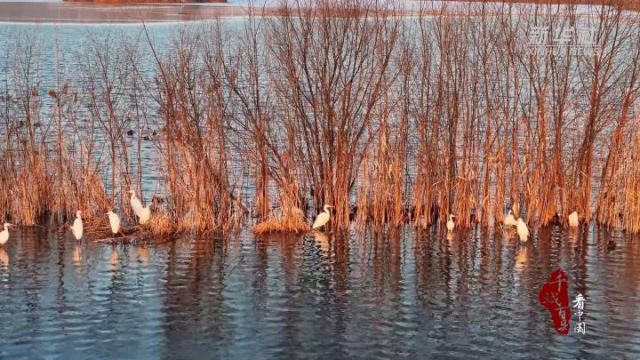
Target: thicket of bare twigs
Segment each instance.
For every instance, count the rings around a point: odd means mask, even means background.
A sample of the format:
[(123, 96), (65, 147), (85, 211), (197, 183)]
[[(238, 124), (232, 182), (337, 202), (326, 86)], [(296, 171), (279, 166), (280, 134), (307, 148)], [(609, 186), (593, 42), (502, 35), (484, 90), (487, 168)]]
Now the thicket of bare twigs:
[[(510, 206), (530, 223), (545, 225), (576, 210), (583, 218), (635, 232), (640, 231), (640, 125), (636, 111), (640, 86), (637, 59), (640, 55), (639, 19), (617, 7), (604, 7), (586, 17), (570, 7), (531, 6), (525, 17), (514, 9), (469, 5), (465, 17), (444, 13), (406, 17), (392, 10), (379, 11), (374, 1), (319, 0), (285, 7), (281, 16), (269, 18), (249, 17), (239, 29), (221, 21), (209, 25), (185, 27), (162, 46), (144, 29), (137, 38), (86, 40), (77, 70), (56, 72), (56, 87), (43, 87), (38, 69), (38, 42), (31, 38), (19, 39), (6, 59), (6, 78), (0, 101), (3, 141), (0, 151), (0, 211), (17, 223), (34, 224), (48, 215), (61, 221), (81, 208), (88, 217), (104, 217), (104, 212), (117, 206), (125, 218), (130, 215), (127, 190), (134, 189), (146, 199), (157, 194), (163, 201), (153, 206), (161, 213), (163, 232), (192, 230), (228, 232), (240, 226), (250, 212), (258, 217), (257, 233), (307, 230), (304, 215), (313, 216), (325, 203), (336, 206), (332, 226), (345, 229), (353, 219), (361, 225), (398, 225), (409, 222), (422, 227), (456, 214), (460, 225), (499, 223)], [(573, 54), (568, 46), (536, 54), (528, 43), (532, 29), (548, 25), (550, 37), (587, 27), (601, 51)]]

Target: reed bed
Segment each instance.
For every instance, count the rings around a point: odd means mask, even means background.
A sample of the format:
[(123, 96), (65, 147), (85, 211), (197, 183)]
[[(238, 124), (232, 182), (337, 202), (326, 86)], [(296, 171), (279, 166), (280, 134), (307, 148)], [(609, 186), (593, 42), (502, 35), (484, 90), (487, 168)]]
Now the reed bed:
[[(213, 24), (183, 27), (162, 46), (146, 28), (136, 37), (88, 39), (80, 52), (82, 72), (60, 74), (51, 90), (40, 84), (38, 39), (16, 41), (14, 54), (6, 59), (7, 77), (0, 101), (3, 142), (1, 150), (0, 211), (19, 224), (36, 224), (46, 217), (68, 222), (78, 208), (104, 230), (107, 209), (117, 209), (127, 224), (137, 223), (128, 206), (128, 189), (134, 189), (143, 200), (155, 197), (152, 222), (143, 230), (161, 238), (188, 231), (228, 233), (255, 220), (257, 234), (309, 231), (309, 221), (304, 214), (316, 215), (325, 203), (336, 207), (329, 227), (344, 231), (354, 221), (361, 227), (396, 227), (407, 222), (423, 228), (443, 222), (453, 213), (460, 227), (500, 224), (508, 208), (531, 224), (544, 226), (577, 210), (581, 218), (634, 232), (640, 231), (640, 144), (637, 109), (640, 85), (638, 65), (627, 59), (640, 57), (638, 17), (617, 6), (599, 8), (587, 17), (571, 8), (530, 5), (535, 11), (522, 16), (507, 6), (500, 12), (480, 4), (468, 4), (465, 17), (424, 11), (409, 19), (390, 7), (382, 11), (376, 1), (320, 0), (283, 3), (280, 16), (264, 18), (251, 14), (240, 30), (218, 20)], [(555, 35), (585, 26), (600, 50), (592, 54), (571, 54), (567, 48), (542, 54), (532, 52), (528, 36), (541, 23)]]
[(310, 226), (301, 209), (294, 207), (287, 207), (282, 211), (282, 215), (278, 217), (272, 215), (272, 216), (264, 221), (257, 224), (254, 230), (257, 235), (264, 235), (274, 233), (288, 233), (301, 234), (306, 233), (310, 230)]

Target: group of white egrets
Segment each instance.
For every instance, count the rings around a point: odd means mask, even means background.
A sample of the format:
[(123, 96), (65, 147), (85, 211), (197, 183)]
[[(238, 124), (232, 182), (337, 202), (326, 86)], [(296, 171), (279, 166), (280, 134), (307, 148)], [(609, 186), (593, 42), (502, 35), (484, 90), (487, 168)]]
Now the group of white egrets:
[[(143, 225), (147, 223), (151, 217), (151, 210), (148, 204), (145, 208), (137, 197), (134, 190), (129, 190), (130, 198), (130, 205), (136, 217), (138, 217), (139, 224)], [(78, 240), (82, 239), (83, 235), (83, 222), (81, 216), (81, 211), (77, 211), (75, 220), (71, 228), (74, 237)], [(114, 235), (119, 234), (121, 222), (119, 215), (110, 210), (106, 214), (108, 218), (111, 230)]]
[[(138, 218), (139, 224), (143, 225), (147, 223), (151, 217), (151, 209), (148, 204), (145, 208), (137, 197), (134, 191), (130, 189), (130, 205), (134, 213)], [(74, 237), (78, 240), (82, 239), (84, 232), (84, 226), (82, 218), (82, 213), (79, 209), (76, 213), (76, 217), (72, 225), (69, 226)], [(120, 225), (121, 223), (120, 218), (117, 214), (110, 210), (106, 214), (108, 218), (111, 230), (114, 235), (120, 233)], [(9, 239), (9, 232), (8, 228), (13, 225), (9, 223), (4, 223), (4, 230), (0, 232), (0, 246), (1, 246), (7, 243)]]
[(503, 223), (507, 228), (511, 227), (515, 227), (517, 231), (519, 237), (522, 242), (526, 242), (530, 234), (527, 225), (521, 217), (515, 218), (512, 213), (512, 210), (509, 210), (507, 215), (504, 220)]
[[(515, 218), (512, 213), (512, 210), (509, 210), (507, 215), (504, 220), (504, 226), (508, 228), (515, 227), (519, 238), (522, 242), (526, 242), (530, 234), (527, 225), (521, 217)], [(568, 216), (568, 223), (571, 228), (577, 228), (579, 225), (579, 218), (578, 213), (575, 211)], [(446, 224), (447, 229), (449, 233), (453, 232), (455, 225), (454, 221), (455, 217), (454, 215), (449, 215), (449, 218)]]
[[(139, 224), (143, 225), (147, 223), (151, 217), (151, 210), (149, 206), (144, 207), (133, 190), (130, 190), (130, 205), (134, 213), (138, 218)], [(526, 242), (529, 236), (529, 231), (527, 226), (521, 217), (516, 220), (510, 209), (504, 220), (505, 227), (516, 227), (518, 235), (521, 241)], [(323, 211), (318, 214), (312, 226), (313, 231), (319, 229), (325, 226), (329, 221), (331, 217), (330, 208), (334, 207), (330, 205), (324, 205)], [(73, 225), (70, 226), (72, 233), (77, 240), (83, 239), (84, 227), (81, 215), (81, 211), (77, 211)], [(120, 230), (120, 217), (112, 211), (105, 213), (108, 217), (112, 233), (117, 235)], [(9, 238), (9, 234), (8, 227), (13, 225), (9, 223), (4, 223), (4, 230), (0, 232), (0, 246), (5, 244)], [(569, 226), (573, 228), (578, 227), (579, 223), (578, 213), (574, 211), (569, 215), (568, 220)], [(449, 233), (453, 232), (455, 228), (454, 215), (450, 214), (446, 226)]]

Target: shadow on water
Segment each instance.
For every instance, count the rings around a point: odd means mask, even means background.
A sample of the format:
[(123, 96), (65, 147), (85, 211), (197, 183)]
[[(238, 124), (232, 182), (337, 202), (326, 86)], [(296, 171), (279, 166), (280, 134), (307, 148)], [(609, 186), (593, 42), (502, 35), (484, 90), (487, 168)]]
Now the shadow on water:
[[(0, 341), (0, 357), (124, 358), (133, 355), (143, 358), (279, 358), (283, 357), (382, 358), (433, 356), (463, 358), (559, 358), (562, 359), (640, 356), (640, 251), (638, 238), (596, 227), (586, 226), (574, 231), (554, 227), (534, 230), (532, 239), (523, 245), (509, 232), (475, 229), (446, 234), (437, 228), (418, 230), (408, 227), (377, 234), (373, 232), (337, 234), (313, 233), (303, 236), (272, 236), (256, 239), (248, 229), (229, 239), (183, 238), (163, 245), (102, 245), (73, 239), (69, 234), (38, 228), (18, 229), (0, 252), (0, 323), (4, 324)], [(559, 267), (568, 274), (570, 298), (582, 293), (587, 298), (584, 313), (587, 334), (556, 335), (547, 312), (537, 301), (542, 283)]]

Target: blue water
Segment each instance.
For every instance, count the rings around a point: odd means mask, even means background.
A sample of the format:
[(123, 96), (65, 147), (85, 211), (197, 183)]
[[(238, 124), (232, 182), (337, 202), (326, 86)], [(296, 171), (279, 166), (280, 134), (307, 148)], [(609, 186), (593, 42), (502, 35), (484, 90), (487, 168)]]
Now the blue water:
[[(547, 358), (560, 359), (637, 358), (640, 354), (640, 281), (640, 239), (584, 229), (582, 234), (551, 229), (537, 231), (533, 240), (523, 245), (502, 233), (460, 232), (449, 239), (434, 230), (417, 233), (408, 228), (381, 238), (353, 233), (345, 237), (318, 234), (301, 237), (256, 238), (247, 230), (225, 240), (213, 238), (182, 238), (172, 242), (154, 245), (101, 245), (88, 241), (74, 241), (70, 234), (34, 228), (18, 230), (0, 253), (0, 358), (113, 358), (239, 358), (427, 358)], [(538, 302), (538, 292), (544, 280), (559, 267), (569, 275), (571, 299), (581, 292), (586, 298), (585, 312), (586, 334), (557, 335), (548, 314)], [(618, 243), (615, 251), (606, 249), (609, 239)]]

